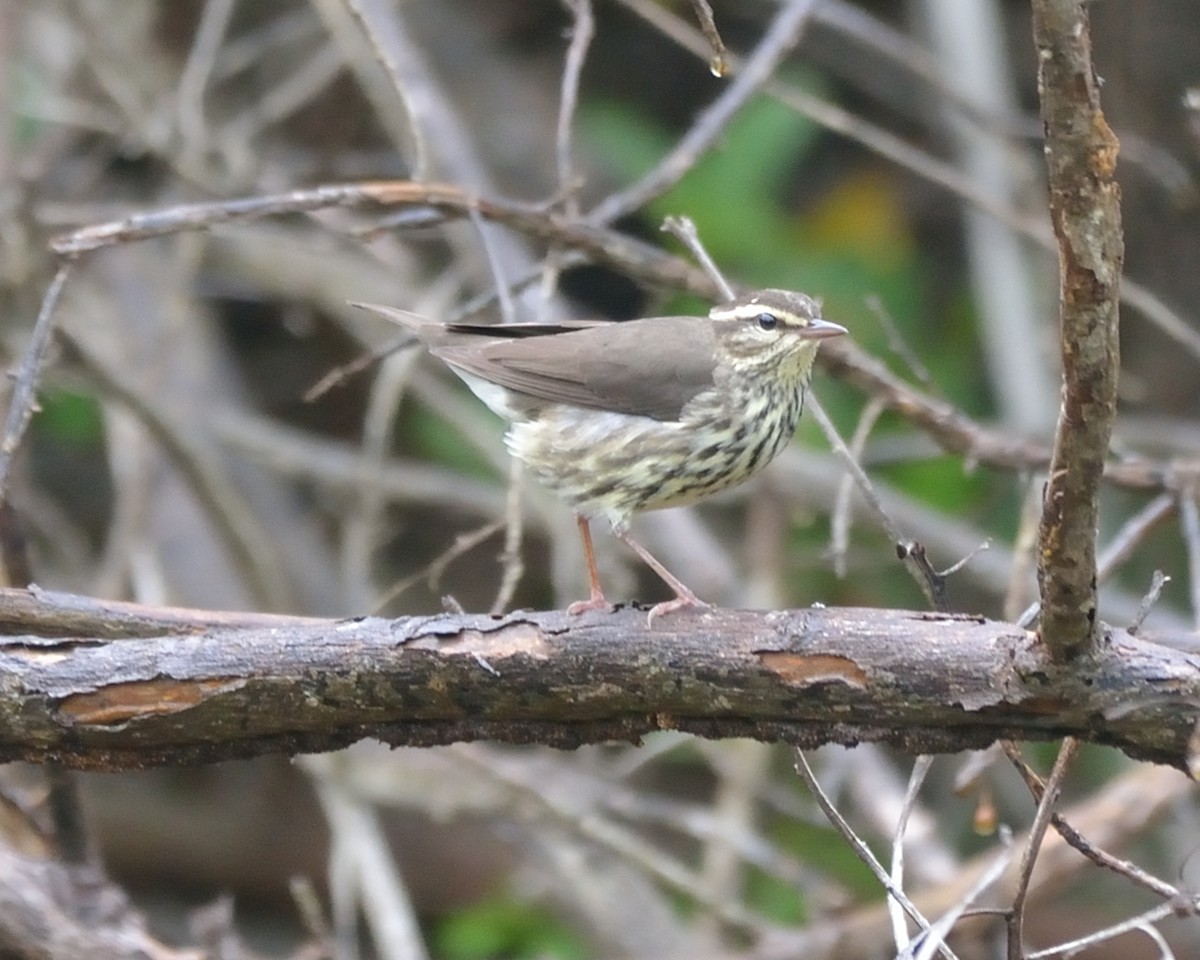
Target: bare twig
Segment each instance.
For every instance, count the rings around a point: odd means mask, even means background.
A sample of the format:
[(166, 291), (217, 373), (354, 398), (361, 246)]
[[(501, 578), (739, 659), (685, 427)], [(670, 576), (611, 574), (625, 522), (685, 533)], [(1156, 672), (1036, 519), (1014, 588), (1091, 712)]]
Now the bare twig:
[(1179, 505), (1181, 525), (1188, 561), (1188, 578), (1190, 598), (1194, 622), (1200, 625), (1200, 509), (1197, 504), (1197, 490), (1184, 492), (1179, 499)]
[(873, 294), (865, 298), (866, 307), (874, 314), (887, 338), (890, 349), (904, 362), (920, 385), (932, 395), (941, 399), (945, 399), (944, 395), (933, 379), (927, 367), (917, 354), (906, 341), (892, 316), (885, 306), (881, 297)]
[[(932, 765), (933, 757), (929, 755), (921, 755), (916, 758), (909, 779), (900, 813), (895, 827), (892, 844), (892, 852), (890, 876), (893, 884), (899, 889), (903, 889), (904, 881), (904, 840), (909, 818), (915, 806), (919, 791)], [(902, 951), (910, 940), (903, 913), (895, 899), (889, 898), (888, 905), (892, 923), (894, 941), (898, 951)]]
[(990, 538), (980, 542), (977, 546), (947, 567), (936, 572), (939, 578), (944, 580), (964, 569), (980, 554), (991, 549), (992, 543)]
[(420, 570), (393, 584), (373, 602), (371, 609), (377, 613), (386, 609), (388, 605), (417, 583), (425, 581), (431, 590), (436, 591), (440, 588), (440, 579), (450, 564), (474, 548), (497, 534), (505, 525), (505, 520), (494, 520), (475, 529), (458, 535), (451, 546)]
[(1132, 555), (1158, 525), (1173, 514), (1177, 506), (1177, 498), (1169, 494), (1160, 494), (1148, 503), (1136, 514), (1126, 520), (1099, 555), (1097, 561), (1098, 580), (1101, 584), (1111, 577)]
[(242, 569), (260, 604), (267, 609), (283, 610), (291, 608), (291, 589), (282, 571), (276, 539), (269, 536), (263, 528), (262, 520), (250, 507), (238, 489), (206, 452), (203, 435), (181, 423), (178, 412), (166, 408), (129, 379), (125, 371), (116, 368), (76, 337), (63, 334), (64, 339), (81, 365), (100, 390), (128, 408), (169, 455), (199, 500), (208, 510), (237, 564)]
[(509, 607), (525, 570), (521, 549), (524, 535), (524, 514), (521, 507), (522, 464), (516, 457), (511, 458), (503, 523), (505, 534), (503, 549), (501, 556), (502, 574), (498, 588), (490, 610), (493, 615), (498, 615)]
[(233, 0), (209, 0), (204, 5), (201, 19), (186, 63), (180, 77), (177, 95), (179, 124), (187, 149), (194, 151), (204, 148), (207, 133), (204, 110), (204, 93), (213, 70), (214, 62), (228, 26), (233, 9)]
[(712, 56), (710, 60), (710, 69), (714, 76), (721, 77), (725, 76), (728, 70), (728, 52), (717, 28), (712, 9), (707, 0), (691, 0), (693, 8), (696, 14), (700, 27), (712, 50)]
[(385, 960), (427, 960), (428, 955), (414, 909), (402, 875), (393, 858), (377, 814), (369, 805), (355, 797), (342, 785), (336, 757), (318, 756), (304, 759), (304, 768), (312, 778), (331, 832), (330, 871), (330, 889), (335, 899), (336, 932), (339, 945), (354, 943), (358, 915), (355, 907), (360, 904), (371, 930), (378, 955)]
[(400, 406), (400, 402), (408, 385), (415, 356), (411, 351), (385, 357), (372, 381), (362, 425), (362, 469), (353, 504), (343, 523), (341, 541), (342, 579), (350, 610), (368, 609), (372, 590), (372, 566), (385, 523), (386, 495), (378, 478), (384, 467)]
[(988, 868), (980, 873), (975, 883), (968, 889), (954, 906), (936, 920), (922, 938), (916, 938), (898, 960), (903, 960), (912, 955), (912, 946), (920, 945), (913, 960), (931, 960), (935, 952), (956, 923), (978, 898), (981, 894), (999, 881), (1009, 868), (1012, 860), (1012, 844), (1010, 832), (1006, 829), (1001, 831), (1001, 838), (1004, 848), (996, 856)]
[(1008, 960), (1023, 960), (1024, 950), (1022, 943), (1026, 901), (1029, 893), (1034, 866), (1047, 829), (1050, 823), (1067, 772), (1079, 746), (1079, 742), (1069, 736), (1063, 742), (1050, 775), (1045, 784), (1033, 822), (1030, 827), (1024, 852), (1022, 857), (1018, 884), (1011, 908), (1008, 925)]
[[(844, 838), (858, 857), (872, 872), (887, 892), (888, 896), (898, 904), (906, 915), (914, 921), (922, 933), (929, 929), (930, 924), (899, 887), (895, 885), (890, 876), (867, 845), (857, 834), (837, 809), (833, 802), (820, 785), (803, 752), (799, 747), (793, 750), (795, 760), (794, 768), (811, 792), (815, 800), (833, 826)], [(954, 960), (955, 954), (943, 943), (938, 951), (949, 960)]]
[(62, 262), (45, 293), (29, 340), (17, 371), (4, 424), (4, 431), (0, 441), (0, 498), (7, 498), (8, 478), (13, 457), (34, 413), (37, 382), (54, 327), (52, 319), (71, 269), (71, 262)]
[[(1017, 529), (1012, 548), (1013, 561), (1010, 569), (1003, 607), (1003, 614), (1006, 619), (1017, 623), (1023, 605), (1028, 607), (1030, 586), (1032, 582), (1040, 512), (1042, 478), (1033, 476), (1027, 482)], [(1022, 622), (1030, 623), (1035, 613), (1029, 615), (1030, 619)]]
[[(1165, 919), (1180, 910), (1181, 905), (1176, 903), (1159, 905), (1127, 920), (1074, 940), (1062, 943), (1052, 947), (1027, 953), (1025, 960), (1046, 960), (1053, 957), (1071, 957), (1088, 948), (1137, 930), (1145, 930), (1149, 925)], [(1200, 900), (1193, 898), (1185, 905), (1192, 911), (1200, 910)]]
[[(412, 46), (404, 35), (398, 13), (393, 10), (384, 10), (376, 0), (341, 0), (360, 25), (378, 60), (391, 80), (393, 88), (403, 102), (408, 118), (412, 152), (410, 167), (414, 181), (429, 178), (432, 169), (427, 126), (436, 115), (439, 104), (429, 102), (429, 91), (423, 83), (415, 82), (411, 60)], [(457, 142), (444, 146), (451, 154), (470, 156), (470, 152), (457, 150)]]
[(1152, 576), (1151, 584), (1134, 618), (1126, 630), (1132, 635), (1136, 635), (1140, 630), (1146, 618), (1157, 603), (1164, 587), (1171, 580), (1160, 570), (1155, 570)]
[(580, 77), (594, 33), (594, 21), (591, 0), (564, 0), (574, 19), (563, 70), (558, 117), (556, 127), (556, 163), (558, 175), (558, 185), (567, 213), (574, 215), (578, 213), (577, 186), (572, 153), (572, 130), (577, 107)]
[[(852, 495), (855, 488), (853, 477), (847, 472), (839, 483), (837, 493), (831, 513), (830, 553), (833, 560), (835, 573), (842, 578), (846, 576), (852, 513)], [(861, 456), (866, 443), (877, 421), (886, 409), (886, 405), (879, 397), (871, 397), (860, 414), (858, 423), (848, 446), (851, 456), (857, 461)]]
[(870, 510), (895, 547), (897, 555), (920, 588), (933, 609), (946, 609), (945, 597), (930, 565), (924, 561), (923, 550), (913, 549), (919, 546), (902, 534), (898, 525), (885, 509), (870, 480), (840, 437), (835, 426), (811, 390), (806, 398), (806, 404), (829, 442), (835, 455), (854, 480)]
[(677, 856), (647, 844), (640, 834), (610, 818), (596, 815), (585, 797), (582, 803), (566, 789), (550, 790), (545, 782), (533, 778), (527, 764), (515, 763), (511, 758), (481, 750), (473, 745), (462, 745), (456, 752), (458, 758), (484, 772), (520, 795), (524, 803), (533, 807), (544, 818), (567, 828), (589, 842), (618, 855), (661, 883), (695, 900), (719, 919), (746, 933), (761, 933), (766, 925), (764, 920), (740, 904), (723, 897), (711, 896), (692, 867)]
[(587, 222), (594, 224), (605, 224), (640, 208), (652, 199), (667, 191), (686, 174), (712, 145), (753, 94), (768, 81), (786, 54), (798, 43), (814, 6), (814, 0), (786, 0), (754, 51), (741, 65), (735, 79), (700, 115), (684, 137), (651, 171), (635, 184), (609, 196), (588, 213)]
[(673, 235), (683, 244), (715, 286), (724, 300), (733, 300), (736, 293), (700, 240), (694, 221), (689, 217), (682, 215), (673, 215), (665, 218), (661, 229)]
[[(1064, 816), (1054, 812), (1050, 822), (1066, 842), (1090, 861), (1123, 877), (1165, 899), (1176, 900), (1180, 894), (1176, 888), (1147, 873), (1131, 862), (1114, 856), (1098, 848), (1079, 833)], [(1012, 764), (1025, 781), (1036, 802), (1040, 803), (1044, 797), (1046, 784), (1023, 758), (1017, 745), (1005, 740), (1001, 745), (1004, 752)]]

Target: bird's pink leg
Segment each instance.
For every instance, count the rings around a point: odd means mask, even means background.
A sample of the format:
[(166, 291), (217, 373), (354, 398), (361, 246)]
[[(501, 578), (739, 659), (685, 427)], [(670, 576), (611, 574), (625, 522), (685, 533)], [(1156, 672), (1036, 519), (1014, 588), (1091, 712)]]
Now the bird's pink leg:
[(676, 594), (675, 599), (658, 603), (651, 608), (647, 616), (647, 625), (652, 627), (655, 617), (686, 608), (709, 609), (711, 605), (701, 600), (643, 546), (631, 537), (625, 529), (614, 526), (614, 534), (637, 554)]
[(593, 546), (588, 518), (582, 515), (577, 515), (576, 520), (583, 544), (585, 559), (589, 577), (590, 599), (573, 602), (567, 608), (568, 614), (574, 615), (593, 610), (610, 611), (612, 607), (605, 597), (600, 583)]

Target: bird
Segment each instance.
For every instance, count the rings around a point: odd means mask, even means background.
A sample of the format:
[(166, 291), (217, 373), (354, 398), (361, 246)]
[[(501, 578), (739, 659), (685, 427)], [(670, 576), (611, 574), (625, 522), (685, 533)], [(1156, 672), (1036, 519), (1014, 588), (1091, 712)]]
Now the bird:
[(506, 448), (540, 484), (566, 502), (575, 513), (589, 578), (589, 598), (568, 605), (568, 614), (613, 609), (601, 588), (589, 521), (606, 518), (615, 534), (673, 590), (675, 598), (652, 605), (647, 622), (681, 609), (710, 607), (629, 534), (634, 513), (692, 503), (744, 482), (767, 466), (789, 442), (800, 417), (815, 355), (822, 340), (847, 334), (845, 327), (822, 318), (819, 302), (801, 292), (762, 288), (713, 306), (706, 316), (669, 316), (632, 319), (480, 324), (438, 322), (399, 308), (367, 303), (354, 304), (402, 326), (442, 361), (494, 412), (507, 421)]

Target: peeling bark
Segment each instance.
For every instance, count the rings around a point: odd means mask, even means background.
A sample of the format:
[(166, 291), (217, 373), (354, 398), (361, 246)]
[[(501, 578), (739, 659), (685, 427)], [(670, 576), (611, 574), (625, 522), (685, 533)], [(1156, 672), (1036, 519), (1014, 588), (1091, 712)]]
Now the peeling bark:
[(279, 618), (275, 625), (232, 626), (220, 618), (146, 637), (152, 614), (133, 619), (140, 635), (125, 639), (85, 634), (0, 636), (0, 760), (58, 761), (79, 768), (110, 770), (334, 749), (368, 736), (393, 744), (426, 745), (484, 739), (571, 747), (608, 740), (633, 740), (655, 729), (680, 729), (711, 738), (744, 737), (809, 745), (881, 741), (918, 754), (980, 748), (1000, 738), (1050, 741), (1067, 735), (1120, 748), (1131, 756), (1186, 768), (1200, 697), (1200, 656), (1111, 630), (1091, 655), (1064, 669), (1055, 665), (1035, 636), (1012, 625), (971, 617), (888, 610), (816, 608), (768, 613), (724, 610), (671, 616), (647, 630), (644, 613), (635, 609), (574, 617), (558, 612), (327, 621)]
[(1118, 303), (1123, 253), (1119, 188), (1114, 178), (1118, 142), (1100, 110), (1099, 85), (1092, 66), (1090, 34), (1085, 6), (1077, 0), (1034, 0), (1033, 11), (1034, 36), (1039, 60), (1039, 86), (1052, 219), (1060, 250), (1060, 309), (1063, 394), (1041, 518), (1038, 575), (1041, 597), (1040, 635), (1055, 661), (1068, 662), (1088, 652), (1097, 641), (1096, 546), (1099, 489), (1115, 417), (1119, 363)]

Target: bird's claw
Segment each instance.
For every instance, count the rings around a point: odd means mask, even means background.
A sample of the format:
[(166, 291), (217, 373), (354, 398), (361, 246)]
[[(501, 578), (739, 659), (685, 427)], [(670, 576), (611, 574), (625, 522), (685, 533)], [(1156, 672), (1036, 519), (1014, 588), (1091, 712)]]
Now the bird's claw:
[(655, 618), (663, 615), (685, 609), (709, 610), (713, 605), (701, 600), (693, 594), (684, 595), (680, 595), (673, 599), (655, 604), (647, 613), (647, 629), (652, 628)]
[(611, 612), (614, 608), (612, 604), (608, 602), (603, 595), (593, 595), (589, 599), (572, 602), (567, 608), (567, 614), (573, 616), (582, 614), (591, 611), (596, 611)]

